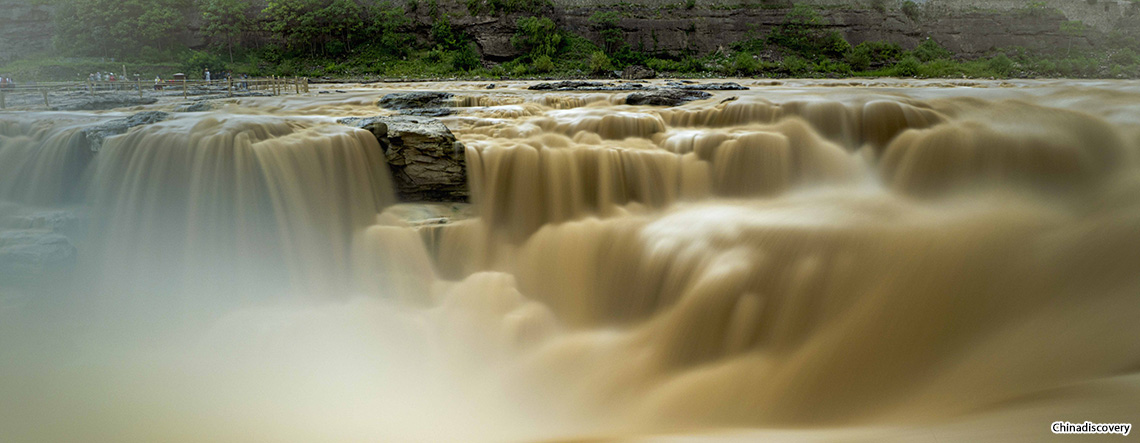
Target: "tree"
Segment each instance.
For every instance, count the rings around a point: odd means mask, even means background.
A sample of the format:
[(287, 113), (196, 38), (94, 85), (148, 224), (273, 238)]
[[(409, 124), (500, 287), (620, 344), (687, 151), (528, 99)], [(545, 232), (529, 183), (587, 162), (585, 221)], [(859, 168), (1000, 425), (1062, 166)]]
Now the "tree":
[(61, 52), (79, 55), (90, 55), (108, 57), (121, 57), (128, 54), (136, 54), (148, 48), (166, 50), (177, 45), (179, 32), (184, 26), (184, 16), (192, 5), (189, 0), (79, 0), (67, 1), (59, 0), (56, 15), (57, 29), (55, 43)]
[(557, 51), (562, 41), (562, 37), (557, 31), (556, 24), (549, 18), (527, 17), (516, 20), (517, 31), (511, 41), (516, 48), (526, 51), (533, 61), (543, 56), (553, 57)]
[(202, 32), (216, 44), (224, 44), (228, 51), (230, 62), (233, 63), (233, 49), (236, 44), (240, 44), (241, 36), (251, 25), (251, 21), (247, 13), (252, 8), (251, 0), (199, 0), (198, 8), (201, 12), (204, 23)]

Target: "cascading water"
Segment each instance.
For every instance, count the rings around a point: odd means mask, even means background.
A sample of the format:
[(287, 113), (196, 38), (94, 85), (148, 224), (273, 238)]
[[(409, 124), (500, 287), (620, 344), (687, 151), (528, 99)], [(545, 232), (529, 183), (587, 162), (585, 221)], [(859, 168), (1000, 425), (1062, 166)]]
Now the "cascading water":
[(86, 221), (75, 266), (31, 283), (0, 273), (0, 426), (13, 441), (462, 441), (638, 440), (692, 435), (697, 440), (1038, 441), (1056, 420), (1128, 423), (1140, 405), (1140, 210), (1140, 90), (1134, 82), (1103, 82), (1072, 90), (1062, 83), (975, 84), (968, 88), (900, 82), (894, 88), (765, 86), (669, 108), (624, 105), (623, 93), (531, 92), (520, 84), (489, 92), (474, 84), (417, 84), (454, 91), (455, 114), (442, 119), (465, 145), (474, 216), (434, 219), (438, 206), (396, 204), (382, 146), (371, 133), (335, 123), (336, 117), (376, 115), (377, 91), (360, 90), (343, 97), (245, 98), (215, 112), (187, 113), (108, 138), (96, 153), (89, 149), (81, 128), (107, 116), (74, 114), (0, 114), (0, 261), (11, 239), (50, 231), (48, 227), (18, 225), (43, 210), (78, 210)]

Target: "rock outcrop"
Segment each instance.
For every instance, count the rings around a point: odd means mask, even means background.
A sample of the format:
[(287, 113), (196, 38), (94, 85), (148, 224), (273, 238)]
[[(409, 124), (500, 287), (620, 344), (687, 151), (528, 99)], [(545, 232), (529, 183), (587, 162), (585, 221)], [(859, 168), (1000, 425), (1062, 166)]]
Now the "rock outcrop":
[(539, 83), (528, 87), (529, 90), (550, 91), (620, 91), (643, 90), (654, 89), (653, 87), (640, 83), (607, 83), (592, 81), (585, 81), (569, 80), (551, 83)]
[(68, 97), (64, 103), (59, 105), (53, 106), (51, 110), (62, 111), (82, 111), (105, 110), (127, 107), (153, 104), (157, 103), (158, 99), (154, 97), (140, 97), (134, 94), (104, 94), (95, 95), (82, 95), (75, 97)]
[(454, 112), (450, 109), (454, 95), (446, 92), (424, 91), (416, 91), (414, 92), (403, 92), (387, 94), (379, 100), (379, 106), (387, 109), (399, 111), (402, 115), (408, 115), (434, 117), (441, 117), (450, 115)]
[(98, 152), (107, 137), (125, 133), (131, 128), (138, 126), (156, 123), (168, 119), (170, 114), (158, 111), (146, 111), (138, 113), (126, 118), (111, 120), (90, 128), (83, 130), (91, 151)]
[(710, 98), (712, 94), (702, 91), (674, 89), (665, 89), (663, 90), (637, 92), (630, 94), (626, 97), (626, 104), (631, 105), (670, 106), (677, 106), (692, 101)]
[(705, 84), (689, 82), (671, 82), (666, 84), (667, 86), (675, 89), (709, 91), (748, 90), (749, 88), (733, 82), (703, 83)]
[(385, 157), (389, 165), (399, 198), (403, 201), (426, 201), (449, 202), (466, 201), (468, 197), (466, 170), (465, 148), (442, 122), (432, 117), (400, 116), (340, 119), (340, 123), (368, 130), (376, 137), (385, 152)]
[(656, 77), (657, 73), (652, 69), (638, 65), (632, 65), (622, 70), (621, 78), (627, 80), (632, 80), (651, 79)]

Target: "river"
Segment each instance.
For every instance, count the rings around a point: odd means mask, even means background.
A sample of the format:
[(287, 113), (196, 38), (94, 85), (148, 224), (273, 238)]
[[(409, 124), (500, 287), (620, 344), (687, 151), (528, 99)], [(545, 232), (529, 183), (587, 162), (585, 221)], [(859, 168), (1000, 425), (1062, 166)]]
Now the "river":
[[(1140, 405), (1140, 83), (1132, 81), (744, 80), (749, 91), (715, 91), (710, 98), (672, 107), (626, 105), (627, 91), (529, 91), (529, 82), (454, 82), (325, 86), (306, 95), (224, 99), (211, 111), (187, 112), (107, 138), (97, 152), (90, 151), (82, 129), (143, 110), (175, 110), (173, 102), (109, 112), (0, 112), (0, 217), (9, 220), (0, 247), (54, 230), (67, 233), (77, 252), (68, 267), (29, 279), (0, 273), (0, 426), (7, 441), (1040, 441), (1053, 421), (1131, 423)], [(471, 203), (400, 203), (377, 137), (336, 120), (393, 113), (375, 105), (385, 93), (448, 90), (454, 113), (440, 118), (464, 146)]]

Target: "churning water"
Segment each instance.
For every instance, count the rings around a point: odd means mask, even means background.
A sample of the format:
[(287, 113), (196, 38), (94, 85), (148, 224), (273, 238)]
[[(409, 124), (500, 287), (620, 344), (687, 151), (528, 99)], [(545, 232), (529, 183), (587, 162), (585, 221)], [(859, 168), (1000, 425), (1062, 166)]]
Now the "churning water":
[[(625, 93), (533, 92), (520, 83), (488, 92), (475, 83), (393, 85), (318, 96), (238, 99), (213, 112), (187, 113), (107, 139), (96, 154), (89, 150), (81, 130), (118, 113), (0, 113), (0, 215), (11, 224), (45, 212), (65, 219), (79, 254), (73, 266), (32, 279), (0, 274), (0, 441), (502, 441), (653, 440), (1036, 441), (1047, 437), (1053, 420), (1134, 423), (1140, 400), (1140, 88), (1136, 82), (821, 82), (754, 87), (671, 108), (624, 105)], [(465, 145), (473, 208), (397, 204), (382, 148), (370, 133), (335, 123), (339, 117), (376, 115), (381, 94), (408, 89), (453, 91), (458, 113), (442, 119)], [(34, 223), (0, 233), (0, 243), (45, 230)], [(449, 223), (420, 223), (443, 213)]]

